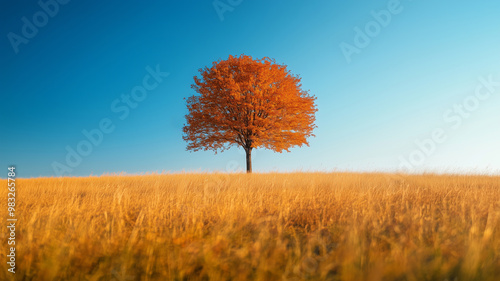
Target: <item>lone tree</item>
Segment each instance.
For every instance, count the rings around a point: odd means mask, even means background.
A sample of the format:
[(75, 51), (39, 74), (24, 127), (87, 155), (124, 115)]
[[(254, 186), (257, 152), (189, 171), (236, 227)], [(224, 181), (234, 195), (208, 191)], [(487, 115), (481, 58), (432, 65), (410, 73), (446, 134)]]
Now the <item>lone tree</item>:
[(308, 145), (307, 138), (313, 135), (316, 107), (315, 103), (316, 97), (301, 89), (300, 77), (291, 74), (286, 65), (277, 64), (273, 58), (254, 59), (250, 56), (244, 55), (236, 57), (230, 55), (228, 59), (213, 62), (212, 66), (199, 69), (201, 77), (194, 76), (194, 83), (190, 86), (200, 95), (194, 95), (188, 98), (187, 103), (189, 114), (185, 116), (187, 123), (183, 129), (183, 139), (188, 142), (187, 149), (192, 151), (205, 150), (223, 151), (235, 145), (241, 146), (246, 151), (246, 164), (248, 173), (252, 172), (251, 156), (252, 148), (267, 148), (276, 152), (289, 151), (290, 147)]

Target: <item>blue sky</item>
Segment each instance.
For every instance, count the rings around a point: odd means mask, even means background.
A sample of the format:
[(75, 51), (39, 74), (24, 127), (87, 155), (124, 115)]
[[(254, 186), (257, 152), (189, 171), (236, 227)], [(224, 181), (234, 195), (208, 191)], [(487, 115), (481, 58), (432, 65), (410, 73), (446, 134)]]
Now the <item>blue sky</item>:
[[(190, 87), (198, 70), (216, 60), (243, 53), (258, 58), (267, 56), (287, 65), (292, 72), (302, 77), (303, 87), (318, 98), (317, 129), (308, 147), (295, 148), (284, 154), (259, 149), (253, 152), (253, 171), (396, 171), (417, 172), (500, 173), (500, 47), (498, 1), (303, 1), (214, 1), (198, 1), (41, 1), (42, 5), (35, 1), (1, 1), (0, 86), (3, 107), (0, 113), (0, 166), (16, 165), (19, 176), (28, 177), (66, 175), (81, 176), (123, 172), (128, 173), (198, 171), (217, 171), (230, 172), (245, 168), (244, 152), (235, 148), (216, 155), (212, 152), (188, 152), (181, 136), (186, 112), (185, 98), (196, 93)], [(109, 132), (96, 139), (89, 152), (83, 144), (81, 159), (67, 158), (84, 141), (89, 141), (81, 131), (99, 129), (103, 121)], [(150, 88), (132, 107), (120, 99), (144, 85), (144, 79)], [(159, 72), (156, 81), (150, 73)]]

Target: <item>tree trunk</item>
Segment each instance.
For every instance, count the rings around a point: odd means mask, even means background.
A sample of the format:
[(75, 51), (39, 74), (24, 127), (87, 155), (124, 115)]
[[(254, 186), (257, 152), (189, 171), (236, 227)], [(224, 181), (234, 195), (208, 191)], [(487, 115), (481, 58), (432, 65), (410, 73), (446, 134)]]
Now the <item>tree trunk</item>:
[(248, 148), (250, 149), (245, 149), (246, 155), (246, 163), (247, 173), (251, 173), (252, 171), (251, 154), (251, 152), (252, 148)]

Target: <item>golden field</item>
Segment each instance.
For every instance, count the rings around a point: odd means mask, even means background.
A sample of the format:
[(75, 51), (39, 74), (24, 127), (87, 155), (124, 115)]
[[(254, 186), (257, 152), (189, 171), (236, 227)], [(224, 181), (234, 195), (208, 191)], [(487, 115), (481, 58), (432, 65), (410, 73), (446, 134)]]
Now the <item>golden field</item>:
[[(131, 176), (108, 176), (77, 178), (38, 178), (17, 180), (16, 274), (7, 272), (7, 230), (3, 229), (0, 249), (1, 269), (0, 280), (311, 280), (499, 280), (500, 272), (500, 177), (478, 176), (370, 174), (337, 173), (242, 174), (170, 174)], [(0, 211), (2, 222), (7, 220), (7, 181), (0, 179), (4, 210)]]

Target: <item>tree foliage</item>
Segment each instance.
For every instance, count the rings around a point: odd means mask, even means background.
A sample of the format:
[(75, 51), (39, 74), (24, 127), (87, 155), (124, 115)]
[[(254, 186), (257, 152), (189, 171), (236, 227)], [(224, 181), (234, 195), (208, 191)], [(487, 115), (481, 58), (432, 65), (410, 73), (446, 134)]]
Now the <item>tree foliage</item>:
[(212, 66), (199, 69), (200, 76), (194, 76), (194, 83), (191, 87), (199, 94), (188, 97), (187, 104), (189, 113), (186, 117), (187, 124), (183, 128), (183, 139), (188, 142), (187, 149), (192, 151), (205, 150), (223, 151), (234, 145), (238, 145), (244, 148), (247, 153), (254, 148), (266, 148), (276, 152), (289, 151), (290, 147), (308, 145), (307, 137), (313, 136), (315, 116), (317, 109), (315, 103), (316, 98), (305, 91), (301, 89), (301, 78), (291, 74), (286, 65), (279, 65), (271, 58), (254, 59), (250, 56), (242, 55), (238, 57), (231, 56), (226, 60), (221, 60), (213, 62)]

